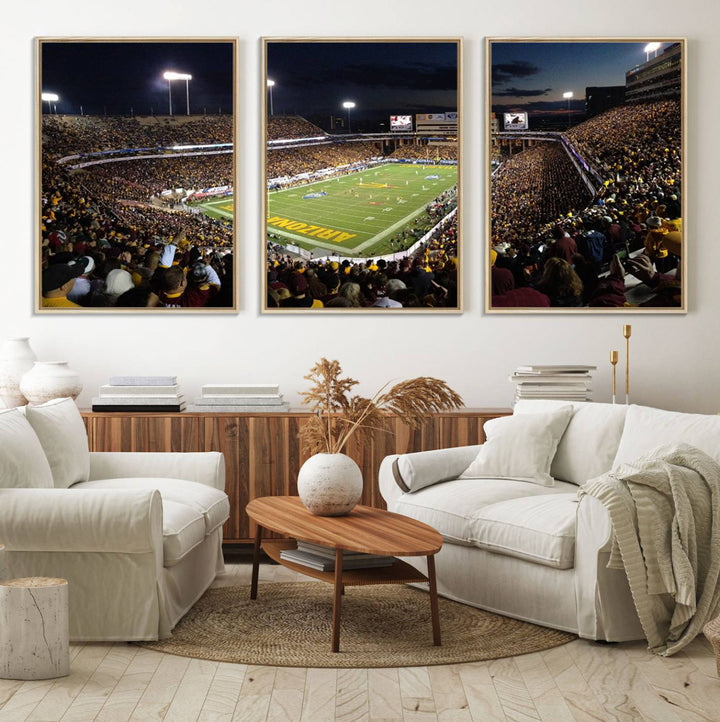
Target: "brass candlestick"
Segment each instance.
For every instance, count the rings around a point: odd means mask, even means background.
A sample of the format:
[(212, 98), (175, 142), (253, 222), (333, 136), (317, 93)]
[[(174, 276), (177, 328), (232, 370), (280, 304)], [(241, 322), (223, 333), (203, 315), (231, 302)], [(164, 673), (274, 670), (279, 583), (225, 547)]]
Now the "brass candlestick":
[(626, 340), (626, 358), (625, 381), (625, 385), (626, 405), (629, 404), (629, 341), (631, 334), (631, 325), (627, 324), (623, 326), (623, 335)]
[(610, 361), (612, 365), (612, 403), (615, 404), (616, 402), (616, 366), (618, 362), (619, 355), (617, 350), (612, 350), (610, 353)]

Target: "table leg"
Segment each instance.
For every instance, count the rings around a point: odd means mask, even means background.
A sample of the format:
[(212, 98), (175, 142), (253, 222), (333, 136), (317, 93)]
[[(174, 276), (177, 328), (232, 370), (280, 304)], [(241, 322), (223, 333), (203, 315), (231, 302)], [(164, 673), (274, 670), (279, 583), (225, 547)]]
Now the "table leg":
[(433, 640), (433, 644), (436, 646), (441, 646), (439, 615), (437, 587), (435, 569), (435, 564), (434, 555), (428, 555), (427, 560), (429, 591), (431, 611)]
[(262, 533), (262, 528), (260, 524), (257, 524), (253, 552), (253, 557), (251, 583), (251, 589), (250, 596), (251, 600), (255, 600), (257, 598), (258, 578), (259, 572), (260, 552)]
[(332, 618), (332, 640), (331, 651), (335, 653), (339, 652), (340, 623), (341, 613), (341, 596), (343, 592), (342, 574), (343, 570), (343, 553), (342, 549), (336, 549), (335, 560), (334, 589), (334, 594)]

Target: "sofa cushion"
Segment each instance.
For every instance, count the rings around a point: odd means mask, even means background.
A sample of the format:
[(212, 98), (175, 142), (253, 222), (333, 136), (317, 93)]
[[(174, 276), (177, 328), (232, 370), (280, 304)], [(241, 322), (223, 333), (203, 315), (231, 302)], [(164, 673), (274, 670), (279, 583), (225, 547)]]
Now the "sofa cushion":
[(529, 482), (546, 486), (553, 486), (554, 480), (550, 473), (551, 465), (559, 442), (572, 414), (572, 406), (567, 405), (545, 413), (516, 415), (492, 419), (484, 424), (484, 429), (487, 441), (481, 446), (476, 458), (459, 477), (463, 478), (505, 478)]
[(205, 537), (205, 522), (203, 516), (195, 510), (184, 504), (163, 499), (163, 563), (165, 567), (173, 566), (183, 559), (185, 555), (201, 543)]
[(21, 412), (14, 408), (0, 411), (0, 488), (53, 488), (53, 477), (51, 469), (40, 442), (31, 425)]
[[(624, 404), (610, 404), (591, 402), (569, 402), (573, 409), (573, 414), (558, 445), (551, 467), (550, 473), (554, 478), (580, 485), (593, 478), (611, 470), (622, 436), (628, 407)], [(518, 400), (514, 407), (514, 414), (547, 412), (569, 404), (565, 401), (551, 400)]]
[(169, 478), (140, 477), (142, 478), (109, 479), (95, 480), (77, 484), (72, 488), (99, 489), (157, 489), (160, 493), (164, 504), (167, 501), (183, 504), (202, 516), (204, 523), (205, 535), (209, 534), (224, 523), (228, 519), (230, 510), (228, 497), (224, 492), (201, 483)]
[(660, 446), (668, 444), (686, 443), (703, 451), (720, 463), (720, 415), (695, 414), (669, 411), (643, 406), (631, 405), (628, 410), (624, 429), (612, 469), (624, 463), (629, 463)]
[(52, 471), (54, 486), (58, 488), (66, 488), (78, 482), (85, 482), (89, 477), (90, 458), (86, 428), (75, 402), (69, 398), (51, 400), (41, 405), (25, 407), (25, 416), (37, 435), (44, 451)]
[(403, 494), (392, 506), (391, 510), (426, 523), (438, 530), (447, 542), (464, 545), (476, 545), (483, 538), (478, 528), (478, 520), (483, 510), (513, 500), (525, 500), (533, 498), (548, 498), (565, 495), (576, 496), (577, 486), (560, 481), (551, 487), (504, 479), (459, 479), (427, 487), (411, 494)]
[(473, 521), (474, 545), (489, 551), (521, 558), (535, 563), (560, 569), (568, 569), (574, 567), (575, 533), (575, 522), (578, 503), (577, 492), (516, 498), (483, 507), (475, 513)]
[(458, 447), (432, 450), (403, 454), (397, 457), (392, 466), (393, 477), (400, 488), (405, 492), (415, 492), (430, 485), (443, 482), (457, 478), (477, 455), (480, 450), (480, 445)]

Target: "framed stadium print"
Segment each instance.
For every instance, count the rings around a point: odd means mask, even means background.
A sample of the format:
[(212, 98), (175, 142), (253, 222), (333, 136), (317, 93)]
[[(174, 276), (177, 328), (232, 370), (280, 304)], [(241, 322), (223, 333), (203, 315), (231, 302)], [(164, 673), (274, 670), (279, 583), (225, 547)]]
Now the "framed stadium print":
[(263, 38), (263, 164), (262, 303), (264, 312), (365, 313), (457, 312), (461, 310), (461, 256), (459, 171), (461, 123), (460, 93), (461, 47), (460, 39), (416, 38), (396, 39), (341, 38)]
[(485, 305), (487, 313), (687, 312), (687, 247), (685, 175), (685, 109), (686, 75), (685, 41), (681, 38), (531, 39), (493, 38), (486, 41), (487, 66), (486, 259)]
[(38, 231), (35, 302), (37, 313), (89, 312), (235, 312), (238, 307), (236, 274), (233, 263), (236, 248), (233, 197), (236, 183), (233, 142), (236, 135), (236, 39), (38, 38), (37, 43), (37, 81)]

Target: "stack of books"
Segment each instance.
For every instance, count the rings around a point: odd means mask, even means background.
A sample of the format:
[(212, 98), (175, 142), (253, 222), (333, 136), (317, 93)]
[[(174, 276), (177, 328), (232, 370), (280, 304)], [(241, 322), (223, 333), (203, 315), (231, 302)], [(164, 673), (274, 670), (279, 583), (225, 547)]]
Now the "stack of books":
[(518, 367), (514, 373), (508, 378), (516, 384), (515, 399), (554, 399), (570, 401), (592, 401), (591, 376), (591, 371), (595, 370), (597, 366), (569, 365), (528, 365)]
[(110, 411), (137, 412), (151, 411), (164, 412), (182, 412), (186, 407), (184, 396), (180, 391), (176, 376), (117, 376), (109, 378), (109, 384), (101, 386), (99, 396), (92, 398), (92, 410), (105, 412)]
[(222, 412), (247, 413), (286, 412), (289, 408), (289, 404), (283, 401), (283, 396), (279, 391), (279, 386), (271, 384), (210, 384), (202, 386), (201, 396), (195, 398), (195, 404), (191, 407), (191, 411)]
[[(296, 549), (283, 550), (280, 554), (281, 558), (320, 571), (334, 571), (335, 563), (335, 549), (312, 543), (298, 540)], [(343, 551), (343, 570), (366, 568), (374, 568), (391, 566), (395, 561), (395, 557), (367, 554), (354, 551)]]

